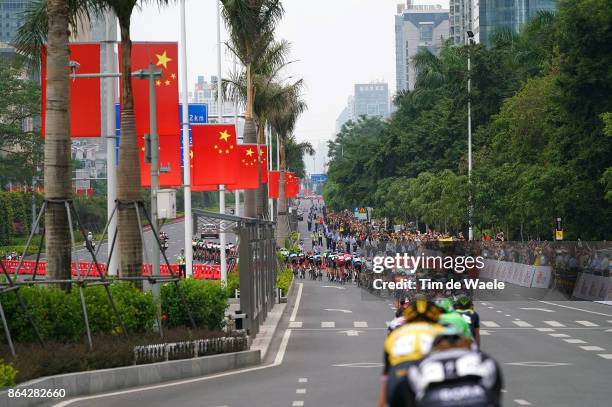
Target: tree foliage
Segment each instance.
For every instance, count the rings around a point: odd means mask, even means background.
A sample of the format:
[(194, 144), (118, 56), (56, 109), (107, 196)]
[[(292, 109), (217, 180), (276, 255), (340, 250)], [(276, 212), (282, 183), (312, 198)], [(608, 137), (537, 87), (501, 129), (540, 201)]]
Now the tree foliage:
[[(335, 208), (371, 205), (381, 214), (399, 222), (446, 229), (467, 230), (470, 187), (472, 192), (473, 220), (477, 232), (503, 230), (510, 239), (551, 238), (557, 216), (562, 218), (568, 239), (609, 239), (612, 222), (612, 143), (612, 11), (607, 0), (561, 0), (558, 13), (541, 12), (528, 22), (518, 34), (502, 30), (493, 35), (490, 49), (476, 44), (457, 47), (447, 43), (437, 56), (424, 49), (414, 59), (418, 74), (415, 90), (402, 92), (395, 97), (397, 110), (390, 120), (364, 119), (345, 125), (330, 144), (329, 180), (324, 191), (328, 204)], [(467, 55), (471, 57), (471, 97), (473, 141), (473, 171), (470, 185), (467, 176)]]

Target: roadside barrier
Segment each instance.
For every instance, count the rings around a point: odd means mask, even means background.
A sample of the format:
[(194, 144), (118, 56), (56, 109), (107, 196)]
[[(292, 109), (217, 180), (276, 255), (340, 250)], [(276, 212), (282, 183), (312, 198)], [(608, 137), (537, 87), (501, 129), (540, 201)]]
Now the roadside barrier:
[[(220, 265), (197, 264), (193, 264), (193, 277), (199, 279), (216, 280), (220, 279)], [(89, 276), (96, 277), (100, 277), (97, 268), (92, 262), (78, 262), (78, 265), (73, 261), (71, 272), (72, 276), (85, 276), (89, 269)], [(24, 260), (19, 271), (19, 275), (33, 275), (36, 262), (31, 260)], [(9, 274), (14, 274), (19, 264), (19, 260), (2, 260)], [(46, 262), (40, 261), (36, 269), (36, 276), (42, 276), (46, 275)], [(165, 263), (160, 266), (160, 274), (163, 276), (171, 275), (170, 271)], [(143, 275), (150, 275), (152, 270), (152, 266), (143, 264), (142, 269)], [(170, 266), (173, 272), (178, 275), (179, 264), (171, 264)], [(102, 263), (97, 263), (102, 273), (106, 273), (106, 265)]]

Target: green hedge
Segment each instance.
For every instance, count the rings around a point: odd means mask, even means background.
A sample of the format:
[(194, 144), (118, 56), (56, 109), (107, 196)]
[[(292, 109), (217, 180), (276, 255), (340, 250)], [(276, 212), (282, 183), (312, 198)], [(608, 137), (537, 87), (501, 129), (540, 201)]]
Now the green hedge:
[(293, 274), (290, 268), (285, 268), (284, 270), (277, 274), (277, 287), (282, 289), (283, 291), (283, 295), (287, 295), (287, 293), (291, 284), (293, 278)]
[(0, 360), (0, 388), (14, 386), (16, 382), (17, 371), (12, 364), (5, 364), (1, 358)]
[[(57, 288), (36, 286), (20, 288), (20, 292), (36, 325), (44, 339), (65, 342), (80, 342), (86, 333), (81, 307), (79, 290), (75, 285), (69, 294)], [(115, 282), (110, 285), (112, 296), (122, 320), (130, 334), (138, 334), (150, 332), (155, 328), (157, 303), (151, 292), (141, 292), (130, 283), (122, 282)], [(206, 327), (211, 330), (222, 329), (227, 299), (226, 290), (222, 289), (219, 282), (212, 282), (189, 279), (180, 282), (198, 328)], [(103, 286), (85, 287), (85, 297), (91, 333), (115, 335), (121, 333), (120, 325), (113, 311)], [(13, 340), (18, 343), (36, 342), (36, 337), (17, 301), (15, 295), (9, 293), (0, 298), (6, 315)], [(161, 290), (161, 305), (166, 327), (190, 327), (189, 320), (176, 291), (175, 285), (170, 283), (163, 286)], [(0, 338), (4, 339), (4, 333), (0, 331)]]
[[(190, 307), (195, 322), (198, 327), (205, 327), (211, 330), (221, 329), (224, 323), (225, 311), (227, 307), (228, 291), (222, 287), (220, 281), (213, 281), (190, 279), (186, 279), (179, 282), (187, 303)], [(173, 284), (168, 284), (163, 286), (161, 291), (162, 313), (162, 318), (168, 327), (185, 326), (189, 326), (190, 322), (187, 314), (184, 310), (175, 285)]]

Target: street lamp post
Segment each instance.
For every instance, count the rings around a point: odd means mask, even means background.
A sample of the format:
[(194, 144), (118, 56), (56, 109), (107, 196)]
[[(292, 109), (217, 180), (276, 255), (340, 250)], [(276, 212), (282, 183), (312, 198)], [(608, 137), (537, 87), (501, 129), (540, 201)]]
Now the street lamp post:
[(471, 59), (470, 50), (474, 35), (473, 31), (467, 31), (468, 39), (468, 58), (467, 62), (468, 76), (468, 83), (467, 87), (468, 93), (468, 103), (467, 107), (468, 111), (468, 187), (469, 197), (468, 220), (469, 224), (468, 235), (468, 240), (473, 241), (473, 225), (472, 223), (473, 211), (471, 175), (472, 171), (472, 137), (471, 114)]
[[(132, 75), (140, 79), (147, 79), (149, 82), (149, 95), (150, 127), (150, 154), (151, 188), (150, 192), (151, 206), (151, 220), (154, 231), (158, 231), (157, 194), (159, 187), (159, 140), (157, 132), (156, 97), (155, 84), (155, 80), (162, 77), (162, 70), (156, 70), (152, 62), (147, 69), (142, 69), (137, 71)], [(158, 245), (152, 245), (153, 252), (152, 261), (152, 275), (159, 275), (160, 267), (160, 253)]]

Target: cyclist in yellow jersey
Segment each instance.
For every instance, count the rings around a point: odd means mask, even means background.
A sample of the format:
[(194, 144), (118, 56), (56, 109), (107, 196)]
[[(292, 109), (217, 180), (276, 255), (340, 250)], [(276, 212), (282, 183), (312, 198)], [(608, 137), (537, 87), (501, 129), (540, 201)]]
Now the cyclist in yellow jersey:
[(428, 354), (436, 336), (443, 331), (443, 327), (437, 323), (443, 310), (430, 301), (424, 295), (418, 295), (411, 304), (406, 307), (403, 313), (406, 323), (392, 331), (388, 336), (384, 345), (384, 369), (378, 406), (383, 407), (387, 404), (392, 407), (404, 405), (403, 395), (406, 394), (403, 387), (408, 385), (406, 373), (409, 367), (417, 363)]

